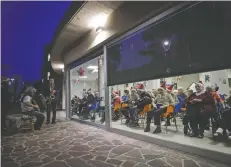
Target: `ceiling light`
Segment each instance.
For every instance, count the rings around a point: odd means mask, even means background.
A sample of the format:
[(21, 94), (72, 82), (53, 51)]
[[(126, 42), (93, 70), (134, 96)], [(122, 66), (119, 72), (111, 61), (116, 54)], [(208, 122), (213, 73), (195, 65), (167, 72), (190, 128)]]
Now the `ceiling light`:
[(98, 72), (98, 69), (95, 69), (91, 72), (93, 73)]
[(102, 13), (98, 15), (92, 18), (92, 19), (89, 23), (89, 27), (93, 28), (102, 27), (105, 25), (107, 19), (107, 15), (104, 13)]
[(90, 69), (94, 69), (92, 70), (97, 69), (98, 69), (98, 66), (91, 66), (91, 65), (86, 68)]
[(60, 69), (64, 69), (64, 64), (60, 64), (59, 67)]
[(88, 77), (86, 76), (80, 76), (81, 79), (86, 79)]
[(100, 26), (96, 28), (96, 33), (99, 33), (103, 31), (103, 27)]

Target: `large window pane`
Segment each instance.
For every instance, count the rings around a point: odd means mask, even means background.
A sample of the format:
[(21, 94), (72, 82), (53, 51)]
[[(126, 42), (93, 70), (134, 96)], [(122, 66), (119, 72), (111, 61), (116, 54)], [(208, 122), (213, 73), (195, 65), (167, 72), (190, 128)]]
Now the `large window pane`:
[(72, 68), (70, 72), (70, 84), (71, 88), (70, 92), (71, 98), (71, 112), (72, 118), (80, 119), (97, 123), (101, 123), (101, 119), (103, 118), (104, 114), (104, 105), (105, 107), (104, 100), (105, 93), (104, 88), (104, 66), (102, 58), (102, 56), (100, 56), (77, 66), (77, 67)]

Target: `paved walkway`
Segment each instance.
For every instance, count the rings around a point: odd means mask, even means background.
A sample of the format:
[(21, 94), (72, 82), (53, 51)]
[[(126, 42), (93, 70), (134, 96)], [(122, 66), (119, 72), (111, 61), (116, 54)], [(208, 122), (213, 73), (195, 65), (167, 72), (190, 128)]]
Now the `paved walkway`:
[(183, 153), (140, 141), (104, 131), (104, 130), (70, 121), (62, 121), (54, 125), (44, 126), (42, 130), (31, 133), (30, 132), (17, 134), (13, 136), (3, 137), (2, 140), (2, 167), (71, 167), (227, 167), (212, 161), (207, 161), (195, 156), (189, 155)]

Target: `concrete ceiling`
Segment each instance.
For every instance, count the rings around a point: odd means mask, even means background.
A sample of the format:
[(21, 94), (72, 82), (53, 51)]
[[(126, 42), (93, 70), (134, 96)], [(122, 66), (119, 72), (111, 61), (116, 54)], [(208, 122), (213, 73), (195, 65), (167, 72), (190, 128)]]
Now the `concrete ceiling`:
[(82, 5), (78, 8), (80, 9), (75, 9), (76, 11), (73, 17), (66, 24), (60, 33), (56, 37), (52, 46), (51, 53), (51, 60), (53, 69), (57, 72), (61, 73), (61, 69), (60, 68), (63, 64), (63, 59), (62, 54), (66, 52), (70, 48), (74, 45), (78, 45), (79, 42), (81, 42), (82, 37), (86, 35), (93, 28), (89, 27), (89, 23), (93, 17), (98, 15), (102, 13), (106, 14), (108, 16), (120, 6), (123, 2), (121, 1), (89, 1), (82, 3)]

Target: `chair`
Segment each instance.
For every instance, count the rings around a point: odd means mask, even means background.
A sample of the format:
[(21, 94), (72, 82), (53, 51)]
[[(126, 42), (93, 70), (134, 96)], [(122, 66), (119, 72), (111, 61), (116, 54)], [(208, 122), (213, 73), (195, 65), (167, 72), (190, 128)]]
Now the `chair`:
[(165, 124), (166, 134), (168, 130), (167, 120), (168, 116), (171, 120), (172, 118), (175, 125), (176, 131), (177, 133), (178, 130), (177, 123), (175, 110), (175, 106), (171, 105), (170, 104), (167, 108), (167, 109), (166, 113), (162, 114), (162, 117), (165, 118)]

